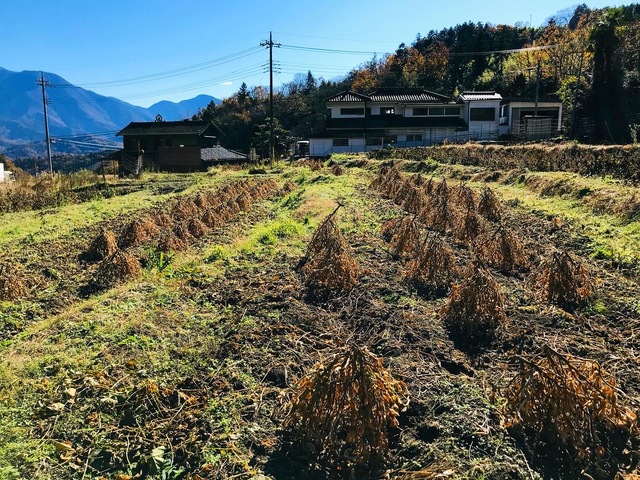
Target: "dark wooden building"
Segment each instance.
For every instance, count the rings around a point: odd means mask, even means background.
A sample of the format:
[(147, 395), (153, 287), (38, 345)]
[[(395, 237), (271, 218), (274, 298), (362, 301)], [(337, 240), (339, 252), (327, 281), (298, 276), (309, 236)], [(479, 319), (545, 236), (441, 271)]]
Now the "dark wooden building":
[(225, 149), (218, 144), (218, 139), (224, 134), (213, 122), (201, 121), (168, 121), (166, 122), (132, 122), (115, 135), (123, 137), (123, 165), (131, 164), (131, 159), (139, 159), (135, 162), (138, 166), (141, 160), (145, 167), (156, 168), (163, 171), (185, 172), (203, 170), (213, 162), (232, 161), (241, 162), (247, 160), (247, 155)]

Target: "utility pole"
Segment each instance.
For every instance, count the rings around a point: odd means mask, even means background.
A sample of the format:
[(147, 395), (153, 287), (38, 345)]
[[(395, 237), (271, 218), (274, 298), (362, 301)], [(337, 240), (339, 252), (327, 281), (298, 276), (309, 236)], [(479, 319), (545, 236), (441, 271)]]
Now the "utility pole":
[(270, 164), (273, 165), (274, 163), (274, 110), (273, 87), (273, 46), (279, 47), (282, 45), (278, 43), (275, 45), (272, 39), (272, 32), (270, 31), (269, 41), (261, 42), (260, 46), (265, 46), (269, 48), (269, 60), (270, 82), (270, 127), (269, 146)]
[(49, 170), (50, 175), (53, 177), (52, 159), (51, 150), (51, 143), (49, 133), (48, 120), (47, 105), (49, 102), (46, 97), (45, 88), (53, 86), (51, 82), (44, 79), (44, 72), (41, 71), (41, 78), (36, 80), (36, 83), (41, 86), (42, 90), (42, 98), (44, 114), (45, 130)]
[(538, 58), (536, 70), (536, 82), (535, 99), (534, 117), (535, 119), (538, 115), (539, 92), (539, 87), (541, 76), (541, 62), (540, 58)]

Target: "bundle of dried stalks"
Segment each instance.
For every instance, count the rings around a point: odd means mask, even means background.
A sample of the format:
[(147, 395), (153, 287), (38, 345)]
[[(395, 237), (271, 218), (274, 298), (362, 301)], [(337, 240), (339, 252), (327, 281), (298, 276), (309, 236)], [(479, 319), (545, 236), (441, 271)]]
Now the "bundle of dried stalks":
[(158, 250), (166, 253), (178, 251), (182, 250), (186, 248), (186, 243), (175, 235), (171, 230), (161, 235), (158, 242), (157, 247)]
[(170, 215), (169, 215), (165, 213), (157, 213), (152, 217), (155, 223), (161, 230), (165, 229), (170, 228), (173, 226), (173, 220)]
[(340, 176), (340, 175), (344, 174), (344, 168), (338, 164), (334, 164), (331, 169), (332, 174), (336, 176)]
[(188, 243), (193, 241), (193, 237), (190, 232), (187, 222), (182, 222), (175, 224), (172, 230), (174, 235), (183, 242)]
[(120, 243), (121, 247), (128, 247), (137, 246), (155, 237), (160, 232), (160, 228), (151, 217), (145, 215), (135, 219), (126, 226), (121, 238)]
[(246, 212), (250, 210), (252, 204), (252, 200), (249, 194), (245, 193), (240, 195), (236, 198), (236, 202), (241, 210)]
[(199, 210), (197, 206), (191, 198), (187, 197), (180, 197), (173, 208), (172, 213), (173, 218), (177, 220), (181, 220), (195, 216), (199, 214)]
[(406, 217), (401, 221), (393, 235), (390, 242), (391, 252), (394, 258), (399, 259), (404, 259), (415, 256), (419, 251), (421, 246), (420, 231), (418, 224), (416, 220), (416, 215), (412, 217)]
[(461, 183), (458, 188), (451, 191), (451, 199), (452, 203), (462, 210), (468, 211), (475, 212), (477, 203), (478, 203), (476, 193), (469, 187), (463, 183)]
[(207, 227), (211, 228), (215, 228), (222, 223), (220, 216), (211, 208), (206, 210), (202, 217), (202, 221)]
[(401, 224), (404, 219), (403, 217), (396, 217), (388, 220), (383, 223), (381, 227), (381, 233), (382, 237), (386, 242), (390, 242), (393, 237), (398, 231)]
[(4, 263), (5, 264), (0, 264), (0, 301), (11, 301), (19, 299), (27, 295), (28, 293), (28, 289), (22, 277), (12, 265)]
[(473, 209), (455, 209), (453, 217), (452, 233), (456, 241), (462, 244), (470, 245), (479, 239), (486, 229), (485, 222)]
[(546, 345), (541, 356), (531, 359), (521, 359), (521, 369), (506, 388), (505, 423), (507, 427), (521, 430), (533, 436), (545, 448), (566, 449), (569, 458), (583, 465), (619, 455), (624, 448), (629, 435), (637, 431), (637, 416), (618, 399), (615, 379), (596, 362), (568, 355), (563, 355)]
[(280, 187), (279, 194), (280, 196), (284, 196), (289, 194), (296, 190), (299, 186), (297, 184), (289, 180), (287, 180), (281, 188)]
[(568, 311), (572, 311), (588, 302), (594, 293), (594, 286), (588, 271), (582, 263), (568, 252), (554, 252), (550, 258), (544, 262), (537, 277), (536, 287), (544, 299), (549, 302), (555, 304)]
[(193, 237), (198, 238), (202, 237), (208, 233), (209, 228), (202, 221), (197, 218), (193, 218), (188, 222), (187, 227), (189, 232)]
[(380, 192), (388, 198), (393, 198), (398, 190), (401, 186), (403, 181), (403, 176), (400, 172), (395, 164), (393, 165), (385, 165), (381, 166), (378, 176), (374, 180), (371, 185), (372, 188)]
[(335, 293), (347, 293), (358, 283), (358, 266), (353, 255), (340, 230), (334, 220), (335, 215), (340, 207), (340, 205), (327, 218), (315, 232), (309, 244), (305, 257), (306, 262), (302, 268), (302, 272), (305, 278), (304, 283), (309, 296), (318, 299), (324, 299)]
[(523, 244), (517, 236), (512, 231), (501, 224), (490, 235), (485, 238), (481, 238), (477, 248), (477, 253), (484, 261), (506, 273), (515, 273), (528, 270), (531, 266), (527, 252)]
[(420, 219), (437, 232), (444, 234), (452, 228), (454, 215), (452, 215), (452, 211), (448, 197), (434, 194), (428, 201), (426, 206), (420, 214)]
[(418, 192), (418, 188), (414, 186), (411, 180), (411, 177), (407, 177), (402, 181), (401, 185), (394, 194), (392, 198), (394, 202), (398, 205), (403, 205), (407, 200), (410, 197)]
[(487, 187), (483, 189), (478, 205), (478, 213), (487, 219), (492, 222), (500, 222), (502, 217), (502, 207), (499, 199), (493, 190)]
[(397, 428), (399, 412), (408, 405), (408, 391), (404, 382), (395, 379), (378, 358), (366, 349), (351, 345), (326, 362), (318, 364), (297, 383), (285, 424), (294, 434), (298, 442), (304, 447), (313, 445), (320, 461), (331, 469), (354, 472), (357, 467), (372, 471), (384, 465), (389, 453), (388, 429)]
[(194, 200), (195, 205), (201, 210), (203, 211), (209, 208), (210, 204), (208, 196), (204, 192), (200, 192), (195, 195)]
[(101, 262), (91, 282), (92, 286), (103, 289), (112, 287), (129, 279), (135, 278), (141, 275), (142, 269), (139, 261), (130, 253), (124, 250), (117, 250), (115, 253)]
[(458, 272), (453, 251), (445, 244), (441, 238), (436, 235), (429, 235), (425, 240), (418, 254), (407, 264), (403, 274), (404, 278), (407, 282), (428, 295), (441, 295), (447, 292)]
[(92, 242), (87, 253), (91, 259), (97, 259), (101, 260), (114, 254), (118, 248), (116, 236), (113, 231), (105, 228), (101, 228), (100, 232), (96, 238)]
[(465, 348), (472, 349), (492, 340), (499, 329), (503, 327), (506, 322), (506, 316), (504, 310), (504, 298), (501, 292), (500, 287), (491, 274), (478, 260), (473, 260), (468, 268), (465, 280), (459, 285), (455, 285), (447, 303), (440, 311), (444, 324), (455, 342)]
[(406, 195), (402, 204), (402, 208), (407, 212), (414, 214), (418, 214), (426, 208), (428, 204), (428, 197), (424, 193), (422, 189), (416, 186), (413, 186), (410, 192)]

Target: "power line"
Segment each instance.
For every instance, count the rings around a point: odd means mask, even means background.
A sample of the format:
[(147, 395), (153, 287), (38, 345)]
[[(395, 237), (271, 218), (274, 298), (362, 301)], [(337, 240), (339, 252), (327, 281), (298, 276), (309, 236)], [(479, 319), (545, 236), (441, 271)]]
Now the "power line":
[(74, 84), (65, 84), (59, 86), (72, 87), (98, 87), (105, 88), (130, 85), (164, 79), (196, 72), (200, 71), (241, 59), (257, 53), (262, 50), (258, 47), (252, 47), (247, 49), (214, 59), (196, 64), (156, 73), (124, 79), (101, 82)]

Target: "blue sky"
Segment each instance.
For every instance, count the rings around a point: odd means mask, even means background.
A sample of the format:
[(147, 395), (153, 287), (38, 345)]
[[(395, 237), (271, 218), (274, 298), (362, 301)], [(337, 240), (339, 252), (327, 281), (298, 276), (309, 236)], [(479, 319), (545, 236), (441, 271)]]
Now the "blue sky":
[[(236, 92), (243, 81), (250, 85), (268, 85), (268, 50), (258, 48), (272, 30), (274, 41), (282, 43), (282, 48), (273, 49), (277, 72), (274, 78), (276, 85), (290, 81), (296, 73), (313, 72), (316, 77), (333, 78), (346, 74), (350, 69), (371, 59), (375, 51), (378, 57), (395, 50), (400, 43), (411, 43), (417, 35), (452, 26), (466, 21), (514, 24), (518, 22), (538, 26), (555, 13), (580, 2), (559, 3), (555, 0), (519, 1), (486, 0), (482, 2), (466, 0), (451, 2), (419, 0), (328, 0), (322, 1), (190, 0), (0, 0), (0, 30), (4, 42), (0, 50), (0, 66), (12, 71), (39, 70), (56, 73), (70, 82), (104, 95), (113, 96), (137, 105), (148, 106), (162, 99), (177, 101), (203, 94), (224, 98)], [(584, 2), (593, 9), (613, 4), (608, 2), (595, 0)], [(328, 49), (346, 51), (351, 53), (331, 53), (308, 49)]]

